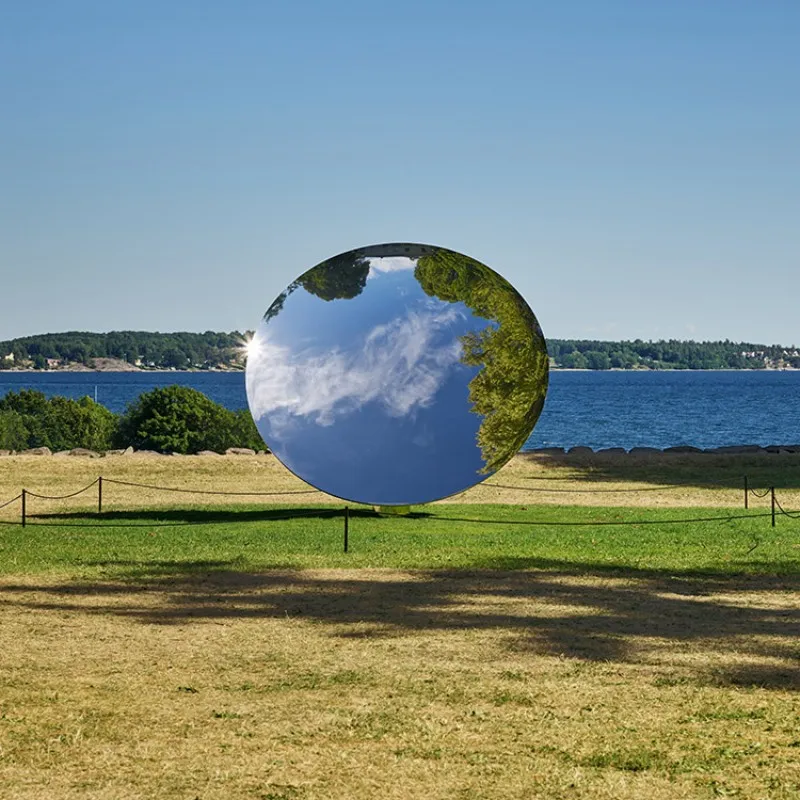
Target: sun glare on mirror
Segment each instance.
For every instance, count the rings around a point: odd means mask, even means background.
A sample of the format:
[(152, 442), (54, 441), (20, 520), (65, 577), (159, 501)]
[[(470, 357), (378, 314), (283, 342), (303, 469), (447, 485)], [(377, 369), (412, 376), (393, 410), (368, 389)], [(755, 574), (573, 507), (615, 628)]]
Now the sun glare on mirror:
[(259, 343), (254, 334), (243, 339), (241, 346), (241, 348), (244, 354), (245, 360), (249, 359), (255, 356), (259, 349)]

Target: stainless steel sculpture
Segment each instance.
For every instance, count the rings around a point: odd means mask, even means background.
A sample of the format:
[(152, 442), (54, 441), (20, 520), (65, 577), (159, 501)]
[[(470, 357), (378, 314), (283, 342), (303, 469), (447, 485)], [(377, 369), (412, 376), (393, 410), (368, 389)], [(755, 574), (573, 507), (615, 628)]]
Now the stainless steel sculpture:
[(386, 244), (358, 249), (333, 257), (301, 275), (268, 308), (248, 348), (246, 380), (249, 407), (262, 437), (281, 462), (303, 480), (331, 495), (356, 502), (378, 505), (410, 505), (432, 501), (464, 490), (490, 476), (515, 454), (530, 434), (543, 406), (548, 382), (548, 361), (545, 340), (533, 312), (510, 284), (487, 266), (454, 251), (421, 244)]

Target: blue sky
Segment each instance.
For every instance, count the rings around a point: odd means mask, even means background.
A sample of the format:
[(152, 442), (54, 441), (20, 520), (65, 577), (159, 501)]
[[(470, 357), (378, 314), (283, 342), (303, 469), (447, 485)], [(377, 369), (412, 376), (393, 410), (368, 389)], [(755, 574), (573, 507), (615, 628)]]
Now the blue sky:
[(800, 4), (793, 0), (489, 2), (176, 2), (0, 0), (0, 339), (59, 330), (242, 330), (255, 327), (268, 305), (290, 280), (328, 256), (360, 246), (389, 241), (428, 242), (464, 252), (498, 270), (524, 294), (548, 336), (586, 338), (726, 338), (800, 345)]

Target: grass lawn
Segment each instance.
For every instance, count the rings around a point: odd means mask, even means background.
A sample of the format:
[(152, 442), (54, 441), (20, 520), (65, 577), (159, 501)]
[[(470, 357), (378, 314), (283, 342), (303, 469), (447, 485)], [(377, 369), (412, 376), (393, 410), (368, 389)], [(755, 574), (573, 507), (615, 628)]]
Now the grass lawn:
[(530, 569), (546, 570), (567, 568), (576, 570), (793, 575), (800, 574), (800, 522), (779, 515), (775, 529), (764, 508), (748, 511), (725, 508), (668, 508), (443, 504), (423, 507), (406, 517), (383, 516), (368, 508), (349, 508), (348, 553), (343, 552), (344, 506), (316, 505), (163, 508), (153, 511), (63, 512), (30, 516), (26, 528), (17, 524), (0, 526), (0, 574), (50, 573), (66, 577), (82, 576), (133, 579), (150, 576), (154, 568), (204, 573), (228, 568), (246, 572), (277, 568)]
[[(781, 516), (773, 529), (763, 499), (744, 513), (733, 467), (726, 487), (709, 487), (695, 471), (683, 499), (645, 504), (625, 494), (590, 506), (582, 496), (512, 492), (500, 503), (481, 502), (480, 496), (416, 509), (411, 517), (382, 517), (365, 508), (350, 509), (350, 553), (342, 553), (342, 504), (316, 495), (278, 498), (275, 505), (229, 505), (172, 496), (147, 509), (145, 493), (108, 494), (108, 511), (98, 518), (88, 513), (93, 498), (31, 502), (31, 525), (0, 525), (0, 798), (11, 800), (42, 798), (174, 798), (286, 800), (298, 798), (800, 798), (800, 521)], [(225, 485), (298, 488), (269, 461), (214, 459), (189, 467), (190, 459), (158, 459), (155, 483)], [(520, 461), (499, 475), (497, 482), (519, 485), (549, 478), (555, 487), (632, 488), (665, 480), (663, 465), (648, 476), (559, 463), (543, 468)], [(16, 486), (75, 488), (105, 461), (63, 461), (49, 477), (43, 461), (0, 460), (0, 501)], [(769, 476), (791, 499), (799, 486), (790, 470)], [(131, 461), (116, 474), (146, 476), (146, 467)]]

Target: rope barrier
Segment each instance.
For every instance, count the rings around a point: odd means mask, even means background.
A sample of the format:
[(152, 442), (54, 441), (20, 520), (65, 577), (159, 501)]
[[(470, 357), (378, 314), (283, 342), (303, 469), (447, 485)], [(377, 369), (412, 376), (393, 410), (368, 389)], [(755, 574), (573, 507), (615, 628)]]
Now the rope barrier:
[(313, 494), (320, 491), (316, 489), (304, 490), (289, 490), (281, 492), (233, 492), (206, 490), (199, 490), (167, 487), (131, 482), (108, 478), (104, 478), (104, 483), (110, 483), (140, 488), (145, 488), (153, 490), (192, 494), (215, 495), (238, 496), (277, 496), (299, 494)]
[[(519, 520), (514, 521), (452, 517), (427, 517), (432, 522), (466, 522), (482, 524), (507, 525), (537, 527), (598, 527), (640, 525), (666, 525), (702, 522), (727, 522), (740, 519), (754, 519), (772, 516), (770, 512), (762, 513), (674, 519), (673, 520), (579, 521)], [(38, 522), (29, 519), (26, 526), (41, 527), (71, 527), (76, 528), (99, 527), (151, 528), (184, 527), (219, 524), (225, 524), (223, 520), (206, 520), (175, 522), (157, 522), (139, 523), (106, 521), (94, 525), (87, 523)], [(0, 525), (22, 525), (19, 521), (0, 521)], [(284, 517), (290, 517), (295, 512), (287, 511)], [(788, 516), (796, 516), (785, 511)], [(251, 520), (258, 523), (264, 520)], [(330, 515), (335, 514), (331, 510)]]
[(8, 501), (0, 505), (0, 509), (4, 508), (10, 505), (19, 500), (21, 500), (22, 496), (21, 492), (20, 494)]
[[(667, 491), (685, 488), (706, 488), (710, 486), (721, 486), (733, 489), (736, 487), (730, 485), (730, 479), (722, 479), (713, 481), (706, 481), (701, 484), (697, 483), (683, 483), (652, 487), (613, 489), (570, 489), (527, 487), (485, 482), (477, 485), (492, 487), (544, 493), (564, 493), (587, 494), (620, 493), (634, 493)], [(562, 480), (577, 480), (574, 478), (523, 478), (527, 480), (555, 481)], [(756, 495), (762, 497), (767, 495)]]
[(564, 493), (587, 494), (618, 493), (630, 493), (643, 492), (662, 491), (683, 488), (683, 485), (673, 485), (661, 487), (630, 488), (620, 489), (568, 489), (529, 487), (516, 486), (493, 483), (484, 483), (477, 485), (498, 488), (502, 488), (543, 493)]
[(488, 520), (472, 518), (463, 518), (431, 517), (431, 521), (448, 521), (471, 522), (486, 524), (567, 527), (646, 525), (659, 525), (682, 524), (700, 522), (725, 522), (740, 519), (752, 519), (772, 516), (770, 512), (754, 514), (688, 518), (669, 520), (600, 521), (526, 521)]
[[(213, 490), (200, 490), (163, 486), (99, 477), (87, 486), (69, 494), (59, 495), (43, 495), (23, 489), (22, 493), (0, 505), (0, 510), (22, 499), (23, 509), (21, 522), (0, 521), (3, 525), (26, 525), (25, 498), (29, 497), (46, 500), (61, 500), (79, 496), (97, 485), (101, 492), (103, 483), (177, 493), (222, 496), (257, 497), (272, 497), (290, 495), (304, 495), (321, 493), (316, 489), (261, 492), (236, 492)], [(774, 526), (774, 506), (771, 512), (706, 516), (668, 520), (639, 520), (565, 521), (529, 520), (509, 521), (438, 517), (429, 517), (436, 522), (455, 521), (496, 524), (567, 527), (646, 525), (665, 525), (707, 522), (728, 522), (734, 520), (772, 516)], [(520, 486), (492, 483), (484, 483), (479, 486), (543, 493), (598, 494), (650, 492), (666, 491), (698, 484), (680, 484), (652, 487), (613, 489), (564, 489)], [(202, 520), (194, 522), (132, 523), (116, 523), (108, 519), (102, 527), (165, 527), (210, 524), (219, 524), (221, 520)], [(792, 518), (800, 518), (800, 511), (794, 512), (785, 510), (774, 496), (774, 489), (768, 489), (761, 493), (748, 488), (747, 492), (758, 498), (763, 498), (772, 493), (774, 503), (783, 515)], [(86, 523), (26, 522), (33, 525), (67, 527), (87, 527)], [(296, 515), (297, 511), (287, 510), (284, 516)], [(98, 511), (103, 504), (100, 500)]]
[(75, 492), (68, 494), (56, 496), (44, 495), (39, 494), (26, 490), (27, 496), (47, 500), (57, 500), (66, 499), (77, 496), (87, 491), (98, 484), (99, 479), (97, 479), (87, 486)]
[(793, 512), (787, 511), (782, 507), (776, 496), (775, 501), (776, 505), (782, 514), (791, 518), (796, 519), (800, 518), (800, 512)]

